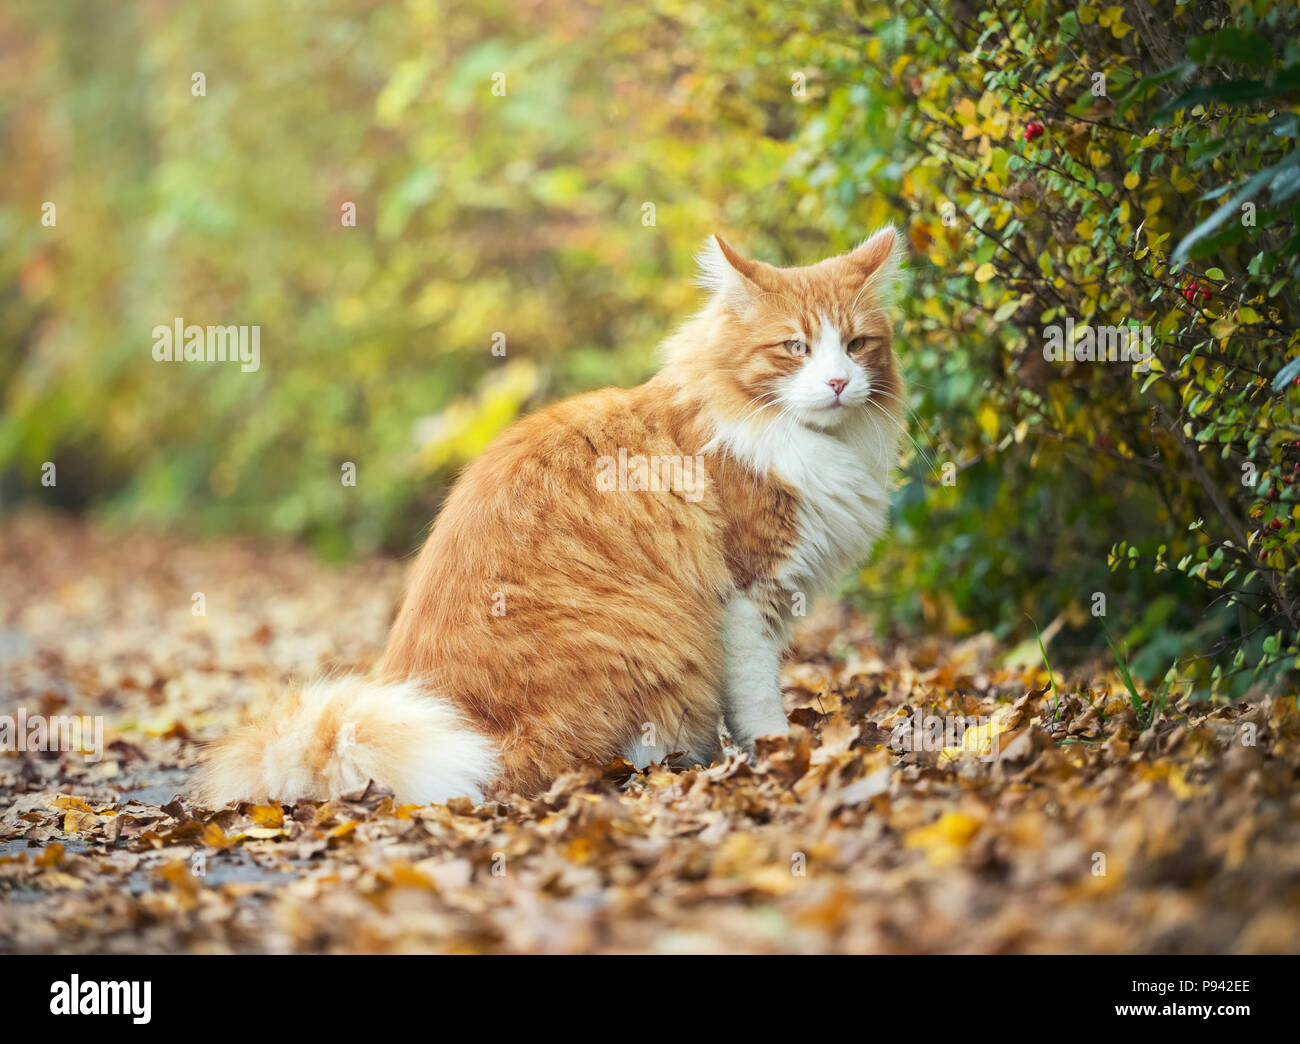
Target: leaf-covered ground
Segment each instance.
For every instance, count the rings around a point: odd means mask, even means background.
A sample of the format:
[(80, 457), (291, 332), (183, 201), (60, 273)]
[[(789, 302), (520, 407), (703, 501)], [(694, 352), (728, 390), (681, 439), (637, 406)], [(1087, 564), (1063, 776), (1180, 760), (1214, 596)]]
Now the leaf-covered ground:
[[(1294, 694), (1231, 708), (1179, 704), (1144, 731), (1114, 676), (1062, 678), (1059, 699), (1038, 666), (1007, 668), (1005, 651), (983, 636), (958, 644), (924, 640), (882, 649), (863, 620), (830, 605), (802, 627), (784, 679), (794, 736), (767, 746), (753, 764), (736, 756), (707, 770), (633, 772), (624, 764), (584, 767), (558, 780), (545, 796), (501, 804), (404, 807), (373, 791), (330, 804), (196, 809), (184, 795), (200, 744), (292, 680), (330, 668), (369, 669), (377, 657), (402, 583), (403, 563), (382, 559), (335, 570), (298, 551), (120, 535), (43, 516), (0, 521), (0, 714), (103, 714), (105, 754), (93, 763), (81, 753), (0, 753), (0, 952), (607, 951), (1132, 952), (1300, 951), (1300, 722)], [(899, 724), (912, 714), (983, 719), (962, 735), (900, 754), (890, 748)]]

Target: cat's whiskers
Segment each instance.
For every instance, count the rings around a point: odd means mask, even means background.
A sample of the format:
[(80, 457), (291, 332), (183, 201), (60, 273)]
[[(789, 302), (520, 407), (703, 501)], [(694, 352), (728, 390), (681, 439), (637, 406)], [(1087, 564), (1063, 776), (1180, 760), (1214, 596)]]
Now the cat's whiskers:
[(876, 393), (885, 398), (889, 398), (898, 401), (924, 431), (925, 429), (925, 422), (918, 411), (914, 408), (903, 398), (888, 392), (881, 391)]
[(935, 460), (915, 439), (907, 428), (898, 418), (887, 411), (877, 402), (869, 397), (865, 402), (876, 409), (880, 415), (895, 425), (899, 430), (911, 443), (931, 474), (938, 471)]
[(780, 403), (779, 393), (775, 392), (767, 392), (750, 400), (747, 406), (761, 398), (772, 396), (777, 396), (762, 403), (740, 420), (739, 424), (745, 424), (752, 417), (758, 414), (763, 410)]

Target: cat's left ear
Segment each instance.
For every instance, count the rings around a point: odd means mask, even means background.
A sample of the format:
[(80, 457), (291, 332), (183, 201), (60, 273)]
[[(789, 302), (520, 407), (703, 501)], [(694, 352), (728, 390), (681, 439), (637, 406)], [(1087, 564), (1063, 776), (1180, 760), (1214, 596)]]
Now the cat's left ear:
[(722, 299), (734, 312), (743, 313), (762, 293), (775, 289), (776, 281), (772, 267), (762, 262), (745, 258), (721, 236), (714, 234), (706, 242), (704, 248), (697, 256), (699, 267), (698, 283)]
[(843, 256), (843, 260), (863, 279), (871, 284), (876, 307), (893, 305), (901, 279), (905, 248), (901, 237), (892, 225), (879, 229), (855, 249)]

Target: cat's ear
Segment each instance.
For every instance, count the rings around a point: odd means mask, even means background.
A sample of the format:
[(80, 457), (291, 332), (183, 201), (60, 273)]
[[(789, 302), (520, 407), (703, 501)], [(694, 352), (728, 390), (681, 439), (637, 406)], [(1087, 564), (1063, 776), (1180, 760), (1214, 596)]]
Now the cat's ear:
[(744, 258), (721, 236), (714, 234), (709, 237), (697, 258), (699, 268), (698, 283), (723, 300), (732, 310), (743, 311), (770, 286), (765, 284), (771, 283), (770, 267), (761, 262)]
[(856, 248), (843, 256), (843, 260), (854, 270), (855, 274), (872, 285), (875, 307), (893, 305), (901, 280), (905, 249), (902, 238), (891, 224), (875, 232)]

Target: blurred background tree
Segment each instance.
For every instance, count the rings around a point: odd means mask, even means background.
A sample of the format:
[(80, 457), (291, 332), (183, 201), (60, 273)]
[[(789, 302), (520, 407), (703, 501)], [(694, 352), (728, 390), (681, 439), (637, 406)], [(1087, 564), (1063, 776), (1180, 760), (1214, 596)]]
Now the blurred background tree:
[[(0, 495), (7, 506), (31, 498), (130, 525), (302, 539), (326, 557), (412, 549), (459, 468), (517, 415), (559, 395), (648, 377), (655, 344), (698, 304), (691, 256), (714, 229), (774, 263), (809, 263), (891, 220), (907, 231), (914, 266), (898, 344), (911, 383), (915, 448), (904, 462), (893, 534), (849, 591), (891, 628), (1032, 638), (1031, 615), (1077, 650), (1105, 648), (1105, 621), (1144, 675), (1229, 694), (1296, 657), (1297, 510), (1290, 479), (1300, 443), (1286, 363), (1300, 352), (1296, 335), (1296, 8), (1273, 0), (1189, 3), (799, 3), (374, 2), (20, 3), (0, 10), (0, 121), (6, 169), (0, 214)], [(1046, 362), (1046, 328), (1065, 322), (1151, 325), (1159, 334), (1154, 377), (1117, 364)], [(178, 317), (189, 323), (261, 325), (261, 369), (154, 362), (151, 330)], [(1254, 227), (1223, 217), (1227, 202), (1258, 202)], [(41, 487), (43, 462), (57, 462), (58, 486)], [(1106, 594), (1108, 618), (1093, 617), (1096, 593)], [(56, 204), (57, 225), (41, 224), (44, 203)], [(351, 461), (358, 485), (339, 481)]]

